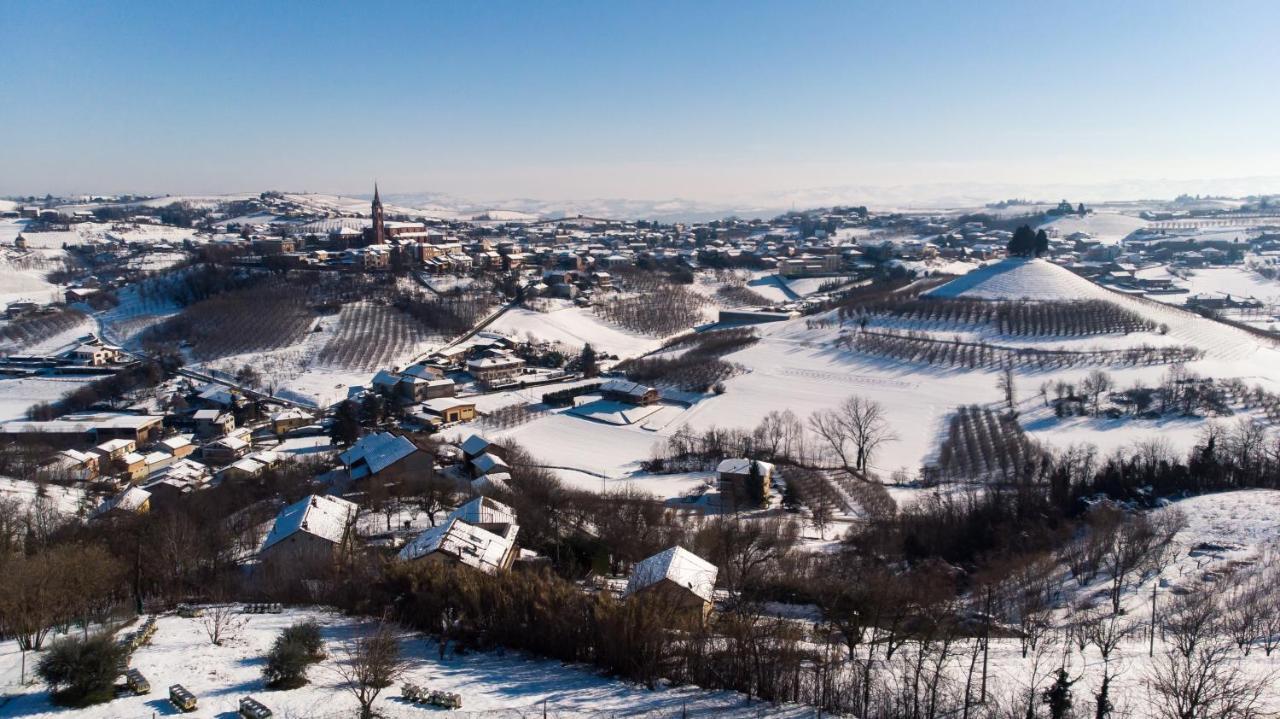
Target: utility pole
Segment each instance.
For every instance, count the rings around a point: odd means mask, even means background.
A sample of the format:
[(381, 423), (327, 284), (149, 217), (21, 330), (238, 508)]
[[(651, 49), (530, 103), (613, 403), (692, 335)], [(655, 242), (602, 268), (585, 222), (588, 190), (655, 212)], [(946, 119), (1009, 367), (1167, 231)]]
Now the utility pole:
[(1154, 657), (1154, 645), (1156, 618), (1156, 603), (1157, 591), (1159, 579), (1153, 582), (1151, 612), (1151, 617), (1149, 633), (1149, 657)]

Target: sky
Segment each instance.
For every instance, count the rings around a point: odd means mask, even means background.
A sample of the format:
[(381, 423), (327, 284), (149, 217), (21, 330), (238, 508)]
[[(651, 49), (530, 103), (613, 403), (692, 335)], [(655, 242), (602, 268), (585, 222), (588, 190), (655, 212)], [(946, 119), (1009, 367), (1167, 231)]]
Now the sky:
[(797, 2), (568, 2), (197, 2), (8, 0), (0, 54), (0, 194), (87, 193), (214, 193), (265, 190), (367, 193), (375, 177), (386, 192), (440, 192), (468, 198), (680, 198), (723, 200), (814, 188), (960, 185), (1012, 188), (1149, 179), (1249, 178), (1280, 175), (1279, 3), (1273, 2)]

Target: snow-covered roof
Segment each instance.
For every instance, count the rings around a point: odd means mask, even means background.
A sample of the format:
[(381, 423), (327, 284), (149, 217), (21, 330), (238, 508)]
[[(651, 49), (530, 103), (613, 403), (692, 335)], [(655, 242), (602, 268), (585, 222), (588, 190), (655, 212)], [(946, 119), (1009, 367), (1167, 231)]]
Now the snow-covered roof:
[(688, 590), (705, 601), (711, 601), (718, 572), (716, 566), (681, 547), (675, 546), (636, 564), (629, 579), (625, 594), (630, 595), (665, 580), (669, 580)]
[(515, 532), (509, 532), (506, 537), (470, 524), (455, 517), (451, 516), (438, 526), (426, 530), (403, 548), (398, 557), (403, 560), (413, 560), (438, 552), (450, 557), (465, 565), (487, 573), (493, 573), (503, 568), (504, 559), (513, 547)]
[(602, 384), (599, 388), (601, 392), (609, 392), (633, 396), (643, 396), (653, 388), (646, 385), (621, 379), (612, 379)]
[(171, 450), (183, 448), (192, 444), (190, 437), (185, 435), (177, 435), (160, 441), (160, 444)]
[(358, 509), (356, 504), (340, 498), (326, 495), (311, 495), (282, 509), (277, 516), (272, 529), (261, 549), (265, 550), (297, 532), (304, 532), (336, 544), (341, 542), (349, 524), (353, 521)]
[(457, 398), (448, 397), (430, 399), (423, 402), (423, 407), (432, 412), (439, 413), (443, 413), (451, 409), (459, 407), (474, 407), (475, 402)]
[(291, 407), (275, 413), (270, 416), (271, 421), (275, 422), (296, 419), (311, 419), (312, 415), (301, 408)]
[(349, 469), (356, 468), (357, 472), (353, 472), (354, 477), (357, 473), (363, 477), (367, 468), (367, 474), (375, 474), (415, 452), (417, 448), (413, 443), (404, 437), (386, 432), (377, 432), (362, 437), (350, 448), (339, 455), (340, 461)]
[(135, 512), (141, 509), (150, 498), (151, 493), (137, 486), (131, 486), (103, 502), (94, 514), (101, 515), (115, 510)]
[(483, 474), (488, 474), (496, 468), (510, 469), (503, 459), (492, 453), (485, 453), (472, 460), (472, 464), (478, 473)]
[(478, 434), (473, 434), (466, 439), (461, 445), (463, 452), (470, 456), (477, 456), (486, 452), (489, 447), (492, 443), (486, 438)]
[[(474, 525), (497, 524), (516, 524), (517, 522), (515, 510), (509, 506), (488, 497), (477, 497), (459, 507), (449, 514), (450, 517), (457, 518)], [(506, 479), (511, 475), (505, 475)]]
[[(733, 474), (740, 474), (744, 475), (749, 474), (752, 460), (748, 458), (728, 458), (721, 461), (717, 466), (716, 473)], [(774, 466), (770, 463), (756, 460), (761, 476), (772, 472)]]

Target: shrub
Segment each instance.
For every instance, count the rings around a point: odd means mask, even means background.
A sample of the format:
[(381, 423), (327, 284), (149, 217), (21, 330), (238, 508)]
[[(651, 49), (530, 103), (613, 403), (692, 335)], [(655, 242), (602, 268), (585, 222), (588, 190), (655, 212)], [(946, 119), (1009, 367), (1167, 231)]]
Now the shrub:
[(313, 621), (307, 621), (285, 628), (276, 639), (269, 653), (263, 670), (264, 678), (269, 687), (279, 689), (288, 689), (300, 687), (307, 683), (306, 673), (309, 666), (323, 658), (323, 644), (318, 625)]
[(55, 642), (41, 659), (37, 667), (37, 673), (49, 686), (55, 702), (66, 706), (83, 707), (108, 701), (114, 697), (114, 682), (117, 675), (117, 665), (125, 656), (125, 649), (117, 645), (109, 634), (95, 634), (87, 639), (67, 638)]

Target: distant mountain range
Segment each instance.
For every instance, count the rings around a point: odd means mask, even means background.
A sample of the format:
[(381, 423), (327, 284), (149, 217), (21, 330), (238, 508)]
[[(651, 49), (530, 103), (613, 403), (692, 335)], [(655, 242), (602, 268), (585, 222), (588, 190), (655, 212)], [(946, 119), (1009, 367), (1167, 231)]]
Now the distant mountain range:
[(456, 217), (473, 217), (489, 213), (494, 219), (549, 218), (584, 216), (623, 219), (651, 219), (667, 222), (683, 221), (692, 222), (728, 217), (770, 217), (794, 209), (798, 210), (839, 205), (864, 205), (878, 210), (978, 208), (989, 202), (1015, 197), (1027, 197), (1052, 204), (1061, 199), (1089, 203), (1146, 200), (1171, 200), (1180, 195), (1207, 195), (1237, 197), (1264, 194), (1280, 194), (1280, 176), (1190, 180), (1123, 180), (1101, 183), (1020, 184), (1016, 183), (938, 183), (918, 185), (848, 185), (773, 192), (715, 201), (678, 198), (651, 200), (604, 198), (577, 200), (555, 200), (516, 198), (478, 202), (434, 192), (383, 194), (388, 203)]

